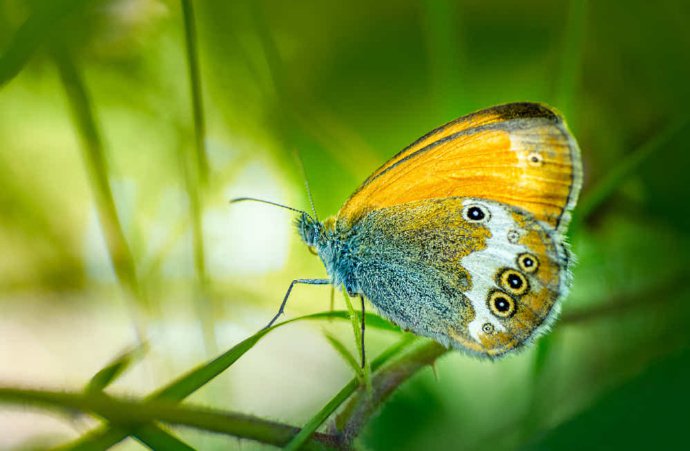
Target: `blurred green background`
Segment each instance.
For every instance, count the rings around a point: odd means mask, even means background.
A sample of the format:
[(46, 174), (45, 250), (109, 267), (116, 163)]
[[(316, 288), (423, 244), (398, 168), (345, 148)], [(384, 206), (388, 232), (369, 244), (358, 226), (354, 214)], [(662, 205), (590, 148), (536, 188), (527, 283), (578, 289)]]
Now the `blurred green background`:
[[(194, 1), (203, 118), (194, 119), (182, 6), (173, 0), (50, 1), (1, 0), (0, 9), (0, 219), (0, 384), (77, 389), (114, 356), (144, 339), (150, 347), (144, 360), (114, 384), (114, 393), (142, 395), (256, 331), (272, 317), (291, 279), (325, 276), (321, 263), (297, 240), (290, 212), (256, 204), (228, 205), (229, 198), (251, 195), (308, 209), (301, 171), (293, 154), (300, 153), (320, 216), (332, 215), (361, 181), (386, 159), (435, 126), (478, 109), (511, 101), (542, 101), (562, 110), (582, 149), (586, 180), (570, 240), (578, 258), (572, 291), (552, 332), (529, 350), (492, 363), (452, 352), (402, 386), (356, 442), (364, 449), (639, 449), (684, 447), (690, 397), (690, 291), (684, 284), (690, 277), (690, 198), (687, 106), (690, 101), (690, 3), (682, 0), (570, 1), (537, 0), (339, 1)], [(294, 324), (272, 334), (191, 400), (300, 426), (351, 378), (351, 371), (323, 337), (327, 330), (355, 349), (347, 322)], [(44, 446), (79, 436), (92, 423), (25, 409), (0, 407), (0, 448)], [(286, 317), (329, 309), (328, 287), (298, 287), (288, 307)], [(181, 430), (179, 436), (201, 449), (264, 448), (253, 443)], [(389, 332), (366, 335), (371, 356), (396, 339)], [(121, 449), (141, 448), (131, 439)]]

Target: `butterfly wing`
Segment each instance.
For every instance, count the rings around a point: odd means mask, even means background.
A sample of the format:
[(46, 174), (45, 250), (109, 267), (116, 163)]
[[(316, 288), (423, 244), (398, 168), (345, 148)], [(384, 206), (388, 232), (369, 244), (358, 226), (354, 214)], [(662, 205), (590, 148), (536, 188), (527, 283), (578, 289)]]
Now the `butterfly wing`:
[(521, 346), (546, 327), (556, 312), (556, 303), (566, 289), (567, 269), (567, 253), (556, 236), (530, 214), (510, 206), (487, 200), (470, 198), (449, 198), (417, 201), (374, 210), (362, 216), (348, 244), (350, 273), (357, 282), (355, 290), (367, 296), (383, 315), (406, 329), (478, 355), (498, 356)]
[(338, 220), (353, 223), (370, 211), (417, 200), (454, 197), (470, 197), (492, 200), (516, 207), (529, 212), (536, 218), (560, 232), (564, 231), (581, 186), (582, 172), (578, 147), (560, 116), (548, 107), (534, 103), (515, 103), (493, 107), (455, 120), (429, 133), (392, 158), (372, 174), (344, 205), (337, 215)]

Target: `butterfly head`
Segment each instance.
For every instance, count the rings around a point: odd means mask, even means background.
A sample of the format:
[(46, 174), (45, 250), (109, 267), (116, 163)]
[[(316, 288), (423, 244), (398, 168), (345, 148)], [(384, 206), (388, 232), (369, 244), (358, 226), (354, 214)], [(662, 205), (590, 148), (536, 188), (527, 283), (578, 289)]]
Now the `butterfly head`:
[(329, 242), (333, 239), (333, 235), (335, 230), (335, 222), (334, 218), (327, 218), (323, 223), (311, 216), (304, 211), (296, 220), (296, 225), (299, 235), (302, 240), (309, 248), (312, 253), (316, 255), (321, 255)]
[(324, 228), (322, 223), (305, 212), (303, 212), (297, 219), (296, 224), (299, 234), (303, 242), (312, 249), (317, 248), (319, 243), (324, 238)]

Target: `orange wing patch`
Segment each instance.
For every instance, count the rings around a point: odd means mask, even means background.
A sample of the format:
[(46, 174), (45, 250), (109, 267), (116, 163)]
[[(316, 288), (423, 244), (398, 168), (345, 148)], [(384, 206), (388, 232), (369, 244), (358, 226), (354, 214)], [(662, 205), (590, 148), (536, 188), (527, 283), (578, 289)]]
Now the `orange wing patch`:
[(564, 230), (581, 185), (581, 162), (578, 148), (560, 116), (543, 105), (531, 103), (519, 103), (494, 107), (453, 121), (429, 133), (395, 156), (372, 174), (344, 205), (338, 214), (338, 220), (353, 223), (370, 211), (389, 206), (424, 199), (455, 197), (469, 197), (492, 200), (520, 208), (559, 231)]

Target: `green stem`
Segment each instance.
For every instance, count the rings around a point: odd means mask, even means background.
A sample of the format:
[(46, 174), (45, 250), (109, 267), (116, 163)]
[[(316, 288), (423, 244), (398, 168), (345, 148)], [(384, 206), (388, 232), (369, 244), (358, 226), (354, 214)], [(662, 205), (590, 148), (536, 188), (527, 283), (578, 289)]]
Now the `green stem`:
[[(302, 429), (284, 449), (287, 451), (300, 449), (310, 438), (315, 432), (335, 411), (339, 407), (361, 386), (359, 377), (355, 377), (346, 385), (315, 415), (308, 421)], [(372, 369), (376, 370), (408, 346), (416, 337), (408, 333), (403, 339), (380, 354), (371, 364)]]
[(37, 6), (31, 15), (14, 34), (11, 39), (0, 59), (0, 88), (20, 73), (37, 49), (55, 35), (61, 24), (66, 18), (94, 0), (53, 0), (46, 2), (32, 2)]
[[(0, 387), (0, 402), (8, 404), (23, 405), (30, 404), (48, 408), (66, 409), (95, 414), (115, 424), (127, 427), (135, 427), (156, 421), (239, 437), (277, 446), (285, 445), (298, 433), (299, 429), (288, 425), (238, 413), (186, 406), (180, 406), (170, 402), (132, 400), (92, 394), (20, 389), (11, 387)], [(334, 446), (335, 440), (326, 434), (315, 434), (308, 446), (313, 449), (323, 448), (328, 445)]]
[(412, 345), (409, 350), (392, 359), (373, 374), (372, 381), (372, 391), (370, 392), (364, 387), (359, 387), (342, 411), (335, 419), (335, 428), (343, 443), (347, 445), (357, 436), (372, 416), (389, 396), (404, 382), (421, 369), (432, 364), (449, 349), (434, 341), (428, 340), (420, 340), (416, 345)]
[(154, 424), (147, 424), (137, 429), (136, 433), (133, 435), (136, 439), (153, 450), (165, 450), (188, 451), (195, 449), (180, 439), (156, 425)]
[[(110, 183), (104, 148), (91, 103), (89, 94), (78, 70), (68, 50), (59, 43), (53, 46), (54, 59), (71, 108), (77, 130), (82, 141), (83, 157), (89, 176), (106, 242), (112, 264), (119, 282), (128, 292), (130, 299), (143, 299), (133, 257), (119, 219)], [(132, 306), (132, 312), (139, 336), (142, 337), (141, 328), (136, 306)]]
[(185, 37), (192, 104), (195, 135), (196, 163), (201, 182), (204, 183), (208, 180), (209, 167), (205, 145), (205, 141), (206, 127), (204, 113), (198, 52), (197, 37), (195, 22), (195, 16), (193, 2), (190, 0), (181, 0), (185, 30)]
[[(227, 369), (271, 331), (291, 323), (304, 320), (332, 319), (350, 319), (350, 314), (345, 311), (335, 311), (333, 312), (323, 312), (296, 318), (277, 324), (268, 329), (263, 330), (244, 340), (216, 358), (192, 370), (168, 384), (158, 389), (146, 398), (151, 400), (181, 401), (205, 385)], [(65, 449), (77, 450), (90, 449), (102, 449), (111, 447), (133, 433), (127, 429), (104, 426), (66, 446)], [(399, 329), (376, 315), (367, 314), (367, 323), (372, 327), (393, 331), (399, 331)]]
[(199, 58), (194, 6), (192, 0), (181, 0), (181, 4), (184, 23), (185, 37), (194, 129), (195, 147), (193, 169), (186, 166), (187, 159), (181, 158), (185, 165), (188, 195), (190, 199), (195, 270), (197, 278), (197, 290), (199, 297), (195, 303), (198, 313), (207, 354), (212, 355), (217, 353), (217, 345), (212, 300), (209, 294), (208, 279), (205, 256), (205, 248), (203, 234), (203, 202), (204, 188), (207, 186), (210, 172), (205, 143), (206, 129), (199, 62)]

